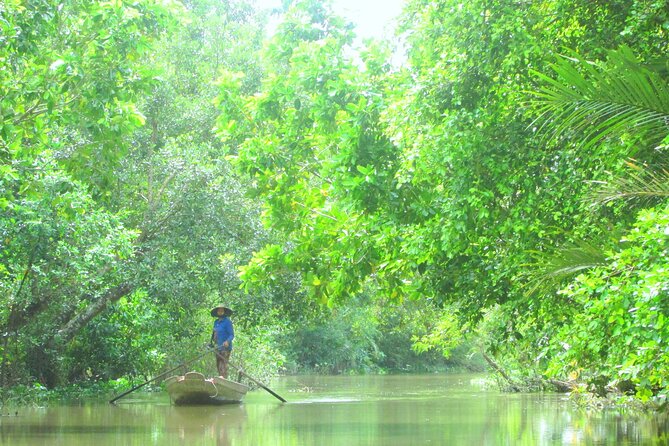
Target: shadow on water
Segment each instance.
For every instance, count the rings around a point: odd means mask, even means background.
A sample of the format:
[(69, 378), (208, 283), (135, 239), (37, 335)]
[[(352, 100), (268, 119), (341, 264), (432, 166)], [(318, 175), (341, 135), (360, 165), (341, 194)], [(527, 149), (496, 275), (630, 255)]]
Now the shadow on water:
[(471, 375), (398, 376), (319, 376), (285, 377), (275, 382), (273, 388), (286, 397), (288, 403), (282, 404), (262, 390), (250, 392), (242, 405), (176, 407), (171, 405), (166, 394), (140, 395), (115, 406), (99, 402), (90, 402), (75, 406), (57, 406), (22, 410), (20, 416), (0, 418), (0, 444), (16, 446), (29, 445), (204, 445), (230, 446), (245, 445), (261, 446), (266, 445), (428, 445), (627, 445), (666, 444), (669, 421), (667, 415), (650, 414), (634, 416), (616, 411), (585, 412), (574, 408), (562, 394), (504, 394), (482, 389)]

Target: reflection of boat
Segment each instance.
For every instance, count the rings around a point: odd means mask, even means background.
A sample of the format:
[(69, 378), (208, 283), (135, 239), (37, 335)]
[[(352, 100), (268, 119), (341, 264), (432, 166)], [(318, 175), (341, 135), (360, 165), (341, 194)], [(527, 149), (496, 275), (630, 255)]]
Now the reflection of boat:
[(206, 378), (203, 374), (196, 372), (189, 372), (182, 376), (175, 376), (168, 378), (165, 382), (167, 391), (175, 405), (201, 404), (214, 404), (237, 403), (243, 399), (249, 389), (246, 385), (232, 381), (219, 377)]
[[(242, 441), (246, 435), (245, 426), (247, 422), (246, 408), (244, 404), (229, 404), (222, 406), (191, 405), (169, 406), (163, 413), (165, 417), (163, 421), (166, 430), (170, 432), (172, 436), (168, 437), (164, 442), (159, 441), (155, 444), (173, 444), (195, 446), (213, 445), (220, 446), (229, 446), (243, 444), (249, 444)], [(178, 441), (174, 438), (178, 436)]]

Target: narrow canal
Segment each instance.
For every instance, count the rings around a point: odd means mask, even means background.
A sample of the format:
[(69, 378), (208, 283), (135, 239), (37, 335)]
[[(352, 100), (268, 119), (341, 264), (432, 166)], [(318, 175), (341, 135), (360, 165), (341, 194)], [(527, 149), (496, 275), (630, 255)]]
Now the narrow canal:
[(17, 416), (0, 417), (0, 445), (38, 445), (98, 446), (107, 445), (215, 445), (220, 446), (343, 445), (468, 445), (663, 445), (669, 443), (669, 416), (654, 414), (634, 415), (619, 411), (588, 411), (575, 408), (562, 394), (505, 394), (483, 388), (475, 375), (404, 375), (400, 376), (313, 376), (285, 377), (272, 382), (272, 388), (289, 401), (284, 405), (263, 390), (251, 391), (243, 404), (213, 407), (172, 407), (166, 393), (129, 395), (114, 406), (104, 401), (93, 401), (72, 405), (54, 405), (44, 408), (21, 408)]

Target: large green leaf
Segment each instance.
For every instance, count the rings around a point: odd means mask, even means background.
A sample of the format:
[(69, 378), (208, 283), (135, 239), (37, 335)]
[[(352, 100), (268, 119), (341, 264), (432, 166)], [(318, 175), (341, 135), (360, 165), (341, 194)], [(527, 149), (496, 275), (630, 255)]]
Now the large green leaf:
[(648, 142), (656, 142), (668, 135), (669, 103), (669, 85), (660, 74), (647, 68), (635, 58), (629, 48), (623, 47), (618, 50), (609, 52), (605, 62), (591, 62), (580, 56), (566, 57), (551, 65), (556, 77), (536, 73), (543, 85), (534, 94), (539, 116), (537, 120), (554, 137), (574, 137), (581, 134), (581, 142), (586, 149), (607, 138), (620, 137), (631, 132), (645, 135)]
[(641, 205), (648, 204), (653, 204), (659, 200), (669, 198), (669, 170), (662, 168), (653, 168), (630, 161), (626, 163), (629, 168), (625, 174), (605, 182), (600, 182), (601, 186), (593, 191), (590, 195), (592, 204), (604, 204), (616, 200), (638, 201)]

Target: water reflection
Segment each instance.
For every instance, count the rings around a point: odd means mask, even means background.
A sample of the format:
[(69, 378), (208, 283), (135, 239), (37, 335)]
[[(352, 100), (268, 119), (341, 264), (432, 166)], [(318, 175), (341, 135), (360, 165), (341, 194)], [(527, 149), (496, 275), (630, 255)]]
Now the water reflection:
[(231, 405), (220, 407), (206, 407), (199, 406), (183, 407), (173, 406), (168, 412), (166, 418), (167, 437), (172, 439), (174, 444), (192, 445), (201, 444), (207, 444), (219, 446), (230, 446), (234, 444), (233, 439), (242, 437), (247, 416), (244, 406), (240, 405)]
[(235, 446), (244, 445), (443, 445), (626, 445), (667, 444), (669, 421), (666, 415), (632, 416), (617, 412), (587, 412), (576, 410), (562, 395), (548, 394), (512, 395), (484, 390), (471, 383), (471, 375), (431, 375), (426, 376), (308, 377), (285, 377), (271, 386), (290, 402), (282, 405), (270, 395), (260, 390), (250, 393), (243, 405), (178, 407), (170, 405), (167, 395), (150, 395), (127, 400), (117, 406), (100, 403), (21, 410), (19, 417), (0, 417), (0, 444), (13, 446), (43, 444), (56, 445), (207, 445)]

